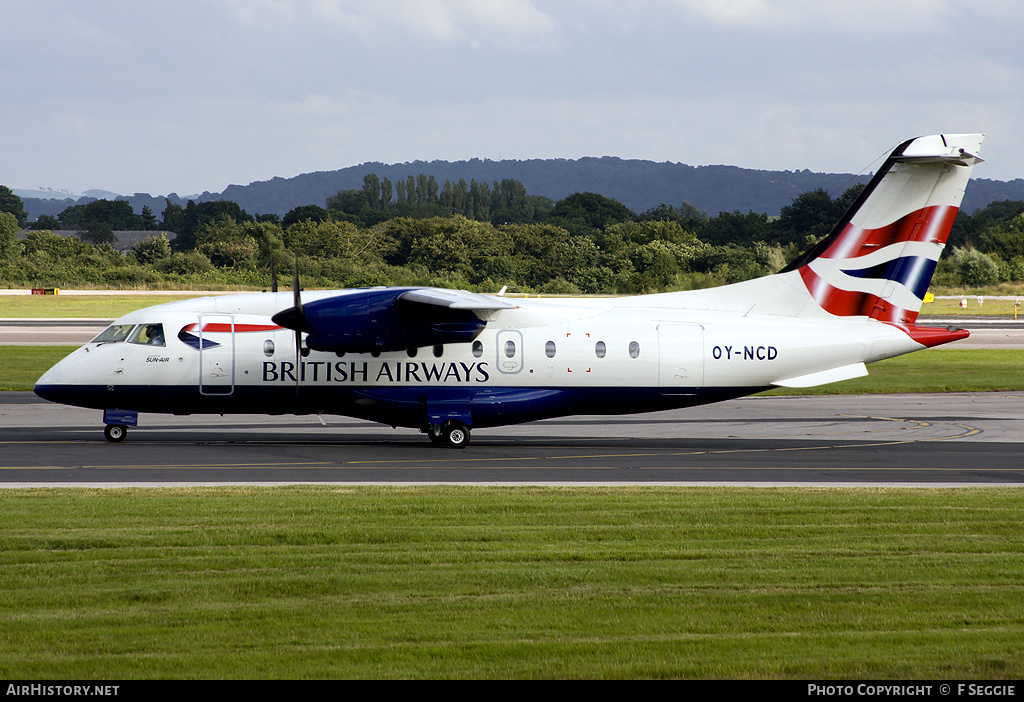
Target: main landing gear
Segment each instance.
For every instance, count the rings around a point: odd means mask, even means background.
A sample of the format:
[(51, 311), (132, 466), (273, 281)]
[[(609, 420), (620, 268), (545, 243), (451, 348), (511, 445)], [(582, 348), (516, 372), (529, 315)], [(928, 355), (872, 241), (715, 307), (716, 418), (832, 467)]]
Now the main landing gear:
[(440, 425), (431, 424), (425, 431), (433, 444), (446, 447), (459, 449), (464, 448), (469, 444), (470, 438), (470, 430), (464, 423), (458, 420), (448, 420)]

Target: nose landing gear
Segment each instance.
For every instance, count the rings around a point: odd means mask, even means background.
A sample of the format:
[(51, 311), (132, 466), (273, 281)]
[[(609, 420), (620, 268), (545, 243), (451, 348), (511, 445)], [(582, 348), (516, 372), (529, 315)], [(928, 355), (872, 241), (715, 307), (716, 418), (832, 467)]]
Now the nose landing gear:
[(107, 424), (104, 430), (104, 434), (108, 442), (117, 443), (123, 442), (127, 435), (128, 427), (123, 425), (111, 424)]
[(129, 426), (138, 426), (138, 412), (129, 410), (108, 409), (104, 411), (103, 420), (105, 424), (104, 434), (108, 442), (119, 443), (125, 441)]

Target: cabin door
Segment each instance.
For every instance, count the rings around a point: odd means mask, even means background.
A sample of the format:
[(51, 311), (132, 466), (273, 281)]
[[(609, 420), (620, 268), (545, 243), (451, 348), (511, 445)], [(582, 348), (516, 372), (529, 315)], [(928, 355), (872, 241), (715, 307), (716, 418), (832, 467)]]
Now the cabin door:
[(205, 395), (225, 396), (233, 394), (235, 373), (235, 340), (233, 315), (224, 314), (201, 314), (199, 320), (200, 388), (200, 394)]
[(659, 350), (659, 386), (664, 387), (693, 388), (702, 387), (704, 382), (704, 328), (697, 324), (685, 324), (663, 323), (658, 326)]

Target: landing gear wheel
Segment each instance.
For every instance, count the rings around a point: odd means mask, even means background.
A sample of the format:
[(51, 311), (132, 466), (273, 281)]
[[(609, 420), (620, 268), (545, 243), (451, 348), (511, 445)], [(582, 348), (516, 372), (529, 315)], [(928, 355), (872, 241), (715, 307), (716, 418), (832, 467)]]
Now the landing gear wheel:
[(112, 424), (107, 424), (104, 430), (104, 434), (108, 442), (117, 443), (123, 442), (127, 434), (127, 426)]
[(450, 420), (441, 425), (440, 432), (444, 445), (453, 448), (461, 449), (466, 447), (469, 443), (470, 439), (470, 433), (469, 429), (463, 422), (456, 420)]

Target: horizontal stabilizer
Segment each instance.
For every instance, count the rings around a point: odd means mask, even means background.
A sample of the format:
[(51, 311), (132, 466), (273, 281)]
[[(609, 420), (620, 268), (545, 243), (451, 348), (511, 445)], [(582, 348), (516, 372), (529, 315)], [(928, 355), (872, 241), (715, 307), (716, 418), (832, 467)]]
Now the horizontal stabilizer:
[(911, 142), (903, 149), (902, 153), (893, 154), (892, 158), (895, 162), (920, 164), (937, 163), (942, 163), (961, 166), (971, 166), (984, 161), (974, 153), (969, 152), (964, 146), (959, 146), (958, 142), (965, 140), (969, 143), (975, 143), (980, 144), (973, 135), (935, 135), (927, 137), (921, 137)]
[(772, 382), (774, 386), (794, 388), (805, 388), (866, 376), (868, 372), (864, 363), (860, 362), (843, 366)]

